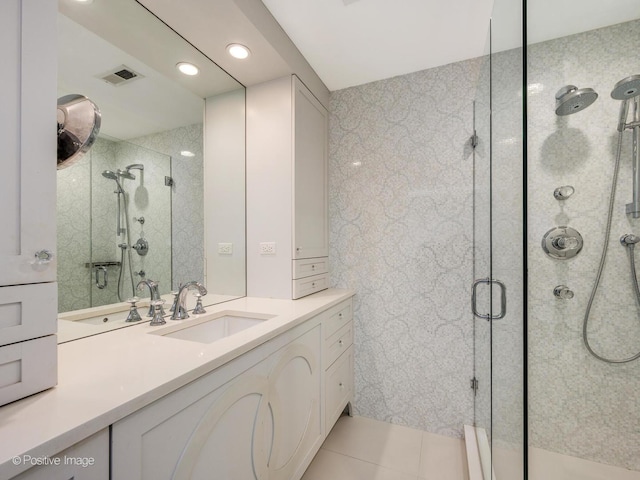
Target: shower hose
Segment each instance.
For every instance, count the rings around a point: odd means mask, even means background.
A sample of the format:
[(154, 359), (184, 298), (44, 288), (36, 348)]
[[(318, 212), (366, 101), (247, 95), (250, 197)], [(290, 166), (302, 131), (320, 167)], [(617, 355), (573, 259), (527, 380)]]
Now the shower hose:
[[(615, 197), (621, 155), (623, 132), (619, 132), (618, 139), (615, 164), (610, 196), (604, 243), (600, 261), (595, 281), (590, 296), (585, 313), (583, 323), (583, 340), (586, 348), (592, 356), (604, 362), (612, 364), (621, 364), (628, 363), (640, 358), (640, 351), (631, 357), (620, 359), (613, 359), (607, 358), (595, 352), (589, 343), (588, 332), (588, 326), (591, 310), (604, 268), (610, 236)], [(627, 245), (630, 255), (629, 255), (632, 280), (637, 301), (640, 305), (640, 290), (636, 273), (634, 253), (634, 244)]]

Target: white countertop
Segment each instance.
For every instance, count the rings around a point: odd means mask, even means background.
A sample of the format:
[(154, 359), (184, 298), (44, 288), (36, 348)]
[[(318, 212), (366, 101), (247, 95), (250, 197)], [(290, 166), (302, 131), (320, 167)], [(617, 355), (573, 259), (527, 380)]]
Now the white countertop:
[[(207, 314), (229, 310), (274, 315), (271, 319), (228, 337), (207, 344), (147, 334), (175, 323), (168, 320), (167, 325), (152, 327), (147, 323), (124, 328), (58, 345), (58, 385), (54, 388), (0, 408), (0, 480), (8, 479), (24, 470), (24, 466), (13, 466), (12, 457), (28, 454), (37, 457), (54, 455), (173, 391), (301, 323), (322, 311), (354, 295), (352, 290), (329, 289), (295, 301), (246, 297), (207, 307)], [(198, 318), (194, 316), (185, 323)]]

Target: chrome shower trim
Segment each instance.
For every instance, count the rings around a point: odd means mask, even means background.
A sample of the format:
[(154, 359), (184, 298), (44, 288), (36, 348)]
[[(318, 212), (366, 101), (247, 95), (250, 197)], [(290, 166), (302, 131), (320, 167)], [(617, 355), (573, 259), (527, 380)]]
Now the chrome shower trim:
[(555, 114), (559, 116), (564, 116), (573, 114), (585, 109), (593, 103), (598, 98), (598, 94), (591, 88), (583, 88), (579, 89), (574, 85), (567, 85), (558, 90), (555, 96), (556, 102)]

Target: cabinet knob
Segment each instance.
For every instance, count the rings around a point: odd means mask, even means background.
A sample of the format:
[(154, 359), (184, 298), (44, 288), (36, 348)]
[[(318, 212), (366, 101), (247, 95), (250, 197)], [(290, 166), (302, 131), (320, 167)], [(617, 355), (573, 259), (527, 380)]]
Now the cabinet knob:
[(312, 288), (315, 288), (316, 285), (314, 281), (312, 284)]
[(339, 318), (342, 318), (344, 316), (342, 315), (344, 314), (340, 313), (338, 314)]
[(343, 341), (341, 338), (338, 342), (338, 343), (341, 347), (343, 345)]
[(343, 382), (341, 382), (340, 381), (339, 386), (341, 389), (344, 388)]
[(35, 254), (35, 258), (34, 263), (37, 264), (47, 264), (51, 262), (53, 258), (54, 254), (50, 251), (46, 249), (42, 249), (44, 250), (37, 251)]
[(312, 271), (313, 270), (315, 269), (315, 265), (312, 264), (311, 267)]

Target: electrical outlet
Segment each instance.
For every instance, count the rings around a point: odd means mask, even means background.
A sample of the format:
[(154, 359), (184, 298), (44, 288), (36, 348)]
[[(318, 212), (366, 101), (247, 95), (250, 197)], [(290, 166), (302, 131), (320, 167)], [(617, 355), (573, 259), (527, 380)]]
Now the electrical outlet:
[(233, 252), (233, 244), (231, 243), (218, 243), (218, 253), (224, 255), (231, 255)]
[(260, 246), (260, 255), (275, 255), (276, 253), (276, 243), (274, 242), (261, 242), (259, 246)]

